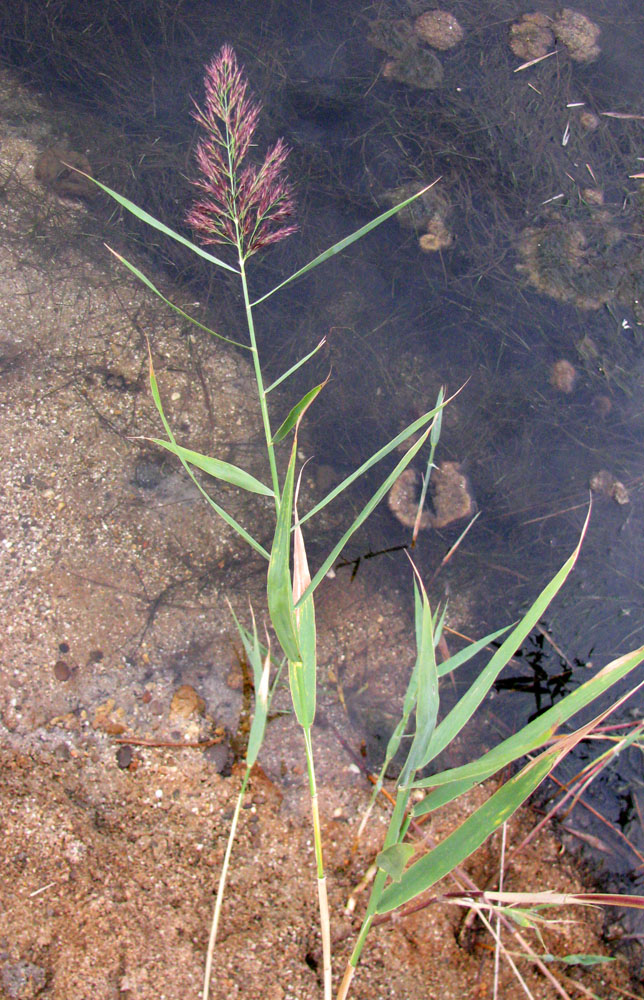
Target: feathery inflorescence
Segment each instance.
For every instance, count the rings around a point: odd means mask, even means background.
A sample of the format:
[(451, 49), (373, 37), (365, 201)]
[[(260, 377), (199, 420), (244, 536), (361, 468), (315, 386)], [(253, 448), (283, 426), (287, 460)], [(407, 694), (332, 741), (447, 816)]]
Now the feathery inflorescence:
[(260, 249), (282, 240), (298, 229), (292, 220), (295, 212), (291, 188), (283, 169), (290, 150), (281, 138), (270, 148), (260, 166), (245, 161), (259, 118), (262, 106), (248, 94), (248, 83), (231, 46), (225, 44), (206, 69), (204, 109), (196, 105), (194, 116), (206, 133), (197, 146), (196, 156), (201, 175), (193, 182), (201, 194), (186, 218), (205, 244), (227, 243), (236, 247), (243, 261)]

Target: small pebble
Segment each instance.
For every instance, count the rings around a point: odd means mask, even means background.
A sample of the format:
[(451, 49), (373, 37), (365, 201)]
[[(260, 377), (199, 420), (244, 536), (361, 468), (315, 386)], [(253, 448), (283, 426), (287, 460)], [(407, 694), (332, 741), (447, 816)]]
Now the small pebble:
[(131, 764), (133, 757), (132, 748), (128, 745), (121, 745), (116, 754), (116, 760), (117, 764), (120, 769), (127, 769)]
[(71, 671), (67, 663), (63, 660), (57, 660), (54, 666), (54, 674), (57, 680), (64, 682), (70, 679)]
[(564, 393), (569, 394), (573, 392), (577, 379), (577, 372), (573, 365), (565, 359), (560, 359), (551, 366), (549, 382), (556, 389)]
[(169, 716), (170, 721), (174, 722), (187, 719), (193, 716), (203, 715), (205, 708), (205, 701), (196, 691), (191, 685), (186, 684), (180, 686), (174, 693), (171, 703)]

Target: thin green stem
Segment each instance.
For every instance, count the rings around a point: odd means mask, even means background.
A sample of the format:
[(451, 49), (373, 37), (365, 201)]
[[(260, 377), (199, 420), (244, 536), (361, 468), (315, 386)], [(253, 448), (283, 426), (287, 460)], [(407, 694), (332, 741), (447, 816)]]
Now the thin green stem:
[[(336, 1000), (346, 1000), (349, 988), (375, 915), (380, 896), (385, 886), (387, 875), (383, 869), (378, 869), (371, 892), (369, 901), (356, 943), (349, 959)], [(410, 794), (409, 787), (398, 788), (396, 801), (383, 846), (383, 851), (399, 842)]]
[(231, 216), (235, 229), (235, 244), (237, 248), (241, 281), (255, 375), (265, 436), (275, 501), (276, 512), (279, 513), (280, 498), (279, 483), (265, 392), (256, 340), (252, 308), (249, 295), (245, 267), (244, 244), (238, 209), (237, 192), (237, 179), (235, 167), (234, 137), (225, 123), (225, 140), (228, 162), (228, 180), (230, 188)]
[(319, 816), (317, 791), (314, 768), (314, 762), (310, 727), (303, 728), (311, 802), (318, 887), (323, 957), (324, 1000), (332, 1000), (332, 977), (330, 923), (326, 882), (324, 866), (322, 841)]
[(265, 392), (256, 341), (253, 316), (248, 290), (244, 261), (240, 251), (239, 260), (242, 286), (253, 361), (265, 437), (275, 499), (276, 510), (279, 514), (280, 493), (276, 462)]
[(226, 880), (239, 817), (243, 799), (250, 775), (250, 768), (247, 767), (238, 796), (230, 830), (219, 882), (209, 941), (204, 977), (203, 1000), (208, 1000), (209, 994), (213, 958), (224, 894)]

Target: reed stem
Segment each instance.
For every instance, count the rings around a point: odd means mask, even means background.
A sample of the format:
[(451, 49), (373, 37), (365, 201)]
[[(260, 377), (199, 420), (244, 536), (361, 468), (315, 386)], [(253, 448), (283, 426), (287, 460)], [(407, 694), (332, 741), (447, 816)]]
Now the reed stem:
[(204, 976), (203, 1000), (209, 1000), (209, 993), (213, 958), (225, 888), (226, 880), (239, 817), (243, 799), (250, 776), (250, 768), (247, 767), (238, 796), (232, 821), (218, 887), (210, 934)]
[(245, 309), (253, 359), (254, 371), (257, 386), (268, 457), (271, 474), (272, 485), (275, 496), (275, 502), (276, 512), (279, 513), (280, 496), (279, 481), (277, 471), (272, 435), (261, 368), (257, 346), (255, 332), (252, 308), (249, 295), (244, 262), (240, 252), (239, 262)]
[(323, 959), (324, 1000), (332, 1000), (332, 972), (330, 923), (326, 879), (324, 867), (323, 852), (313, 754), (311, 735), (310, 727), (303, 729), (310, 791), (316, 863)]

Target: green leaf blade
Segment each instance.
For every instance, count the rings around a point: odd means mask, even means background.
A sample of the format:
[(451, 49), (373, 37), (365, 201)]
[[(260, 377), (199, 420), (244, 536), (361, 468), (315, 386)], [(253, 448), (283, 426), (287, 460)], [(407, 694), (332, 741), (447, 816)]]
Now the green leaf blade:
[(628, 654), (618, 658), (603, 668), (595, 675), (552, 707), (524, 727), (518, 732), (493, 748), (477, 760), (465, 765), (447, 770), (416, 782), (415, 787), (433, 789), (423, 801), (414, 807), (414, 815), (420, 815), (452, 800), (464, 791), (485, 780), (509, 764), (542, 746), (564, 722), (605, 693), (611, 686), (625, 678), (644, 661), (644, 645)]
[(439, 178), (409, 198), (382, 213), (363, 226), (318, 255), (311, 261), (252, 303), (253, 307), (264, 301), (278, 291), (344, 250), (396, 214), (425, 193), (437, 183)]
[[(226, 523), (256, 551), (265, 559), (269, 560), (269, 554), (259, 542), (223, 508), (212, 499), (196, 478), (189, 465), (179, 456), (181, 462), (186, 472), (206, 501), (220, 517)], [(151, 393), (165, 430), (171, 443), (176, 444), (172, 431), (165, 415), (150, 354), (149, 367), (149, 377)]]
[(291, 530), (297, 438), (295, 438), (285, 479), (270, 557), (267, 578), (267, 595), (270, 618), (281, 646), (288, 660), (295, 663), (302, 661), (296, 626), (293, 605), (290, 564)]
[(182, 309), (170, 300), (166, 298), (147, 276), (122, 255), (106, 245), (108, 249), (118, 261), (126, 267), (135, 277), (158, 297), (162, 301), (187, 321), (213, 336), (232, 345), (245, 350), (251, 350), (250, 346), (234, 340), (216, 332), (203, 324)]
[(397, 448), (415, 433), (423, 429), (437, 414), (437, 409), (433, 408), (412, 423), (375, 453), (364, 463), (346, 478), (304, 516), (299, 521), (303, 524), (322, 510), (328, 504), (369, 470)]
[(264, 393), (267, 395), (293, 374), (317, 353), (326, 343), (326, 337), (323, 337), (316, 347), (306, 355), (293, 365), (266, 388)]
[[(428, 428), (419, 439), (408, 450), (403, 457), (367, 503), (351, 525), (336, 544), (314, 576), (304, 595), (296, 605), (297, 609), (304, 599), (314, 592), (331, 567), (351, 536), (356, 532), (383, 498), (401, 473), (409, 464), (425, 442), (429, 433)], [(304, 517), (300, 523), (304, 522)]]
[(591, 954), (570, 954), (562, 956), (546, 955), (541, 957), (543, 961), (552, 962), (558, 962), (572, 966), (578, 966), (590, 968), (598, 965), (611, 963), (617, 961), (616, 956), (610, 956)]
[(435, 729), (431, 749), (427, 763), (440, 754), (455, 738), (472, 716), (488, 693), (498, 676), (548, 607), (567, 579), (578, 557), (584, 532), (571, 555), (551, 581), (543, 589), (524, 616), (515, 626), (499, 648), (459, 701)]
[(438, 665), (439, 678), (453, 672), (473, 658), (486, 647), (508, 631), (511, 626), (506, 626), (487, 635), (481, 639), (469, 644)]
[(284, 421), (274, 435), (272, 441), (274, 445), (280, 443), (296, 425), (306, 410), (316, 398), (326, 383), (324, 382), (315, 387), (305, 394), (299, 402), (293, 407)]
[(95, 178), (81, 171), (77, 171), (91, 181), (129, 212), (143, 222), (186, 247), (196, 254), (224, 269), (239, 274), (239, 270), (206, 251), (186, 238), (177, 233), (132, 202)]
[(229, 602), (231, 612), (245, 651), (248, 662), (251, 666), (253, 673), (253, 682), (255, 697), (255, 708), (248, 738), (246, 753), (246, 764), (250, 769), (256, 761), (263, 742), (268, 714), (269, 700), (263, 697), (263, 691), (266, 686), (262, 684), (264, 672), (267, 665), (263, 664), (261, 647), (258, 638), (255, 617), (251, 607), (252, 624), (253, 628), (252, 635), (240, 624)]
[(435, 643), (431, 611), (426, 592), (421, 582), (419, 589), (415, 581), (415, 598), (417, 607), (422, 601), (419, 627), (417, 629), (417, 659), (414, 671), (417, 676), (416, 705), (416, 729), (410, 750), (398, 781), (399, 787), (405, 788), (415, 775), (416, 771), (424, 767), (435, 726), (439, 707), (438, 673), (436, 668)]
[(180, 446), (173, 441), (169, 441), (153, 438), (153, 442), (169, 451), (189, 464), (195, 466), (214, 478), (238, 487), (248, 492), (269, 497), (274, 497), (273, 490), (245, 471), (227, 462), (213, 458)]
[(544, 779), (557, 762), (557, 754), (547, 752), (535, 761), (529, 763), (520, 773), (509, 780), (451, 834), (403, 873), (399, 882), (388, 886), (379, 898), (376, 909), (378, 913), (385, 913), (397, 908), (431, 887), (468, 857), (500, 826), (507, 821)]

